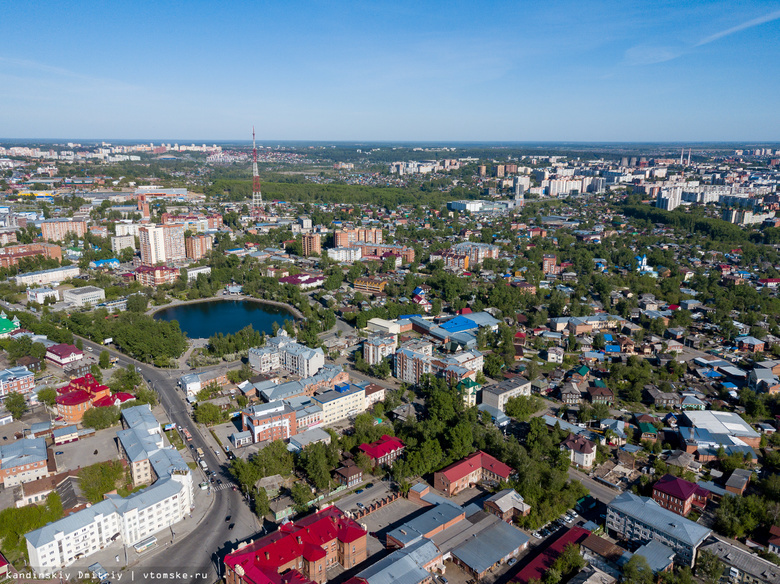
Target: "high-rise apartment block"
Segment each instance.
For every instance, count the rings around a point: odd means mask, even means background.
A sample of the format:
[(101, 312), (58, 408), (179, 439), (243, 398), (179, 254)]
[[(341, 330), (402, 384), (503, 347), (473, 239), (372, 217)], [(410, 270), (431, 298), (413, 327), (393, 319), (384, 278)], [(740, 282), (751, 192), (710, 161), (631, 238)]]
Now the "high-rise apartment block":
[(210, 236), (201, 234), (189, 237), (186, 238), (185, 246), (186, 250), (186, 258), (194, 260), (198, 260), (206, 256), (212, 250), (212, 240)]
[(139, 228), (139, 234), (141, 253), (141, 262), (145, 265), (153, 265), (177, 262), (184, 260), (186, 256), (183, 225), (173, 224), (175, 225), (152, 225)]
[(72, 233), (79, 237), (83, 237), (87, 230), (86, 221), (77, 219), (59, 218), (61, 219), (51, 219), (43, 221), (41, 225), (43, 239), (47, 241), (63, 241), (68, 234)]
[(120, 236), (115, 236), (111, 237), (111, 242), (112, 252), (115, 254), (119, 254), (124, 248), (129, 248), (135, 251), (135, 237), (132, 235), (124, 235)]
[(363, 242), (375, 244), (383, 244), (383, 234), (381, 228), (357, 228), (355, 229), (344, 229), (335, 231), (335, 243), (334, 247), (349, 247), (358, 242)]
[(321, 254), (321, 238), (320, 234), (304, 234), (302, 237), (303, 256), (309, 256), (313, 254)]

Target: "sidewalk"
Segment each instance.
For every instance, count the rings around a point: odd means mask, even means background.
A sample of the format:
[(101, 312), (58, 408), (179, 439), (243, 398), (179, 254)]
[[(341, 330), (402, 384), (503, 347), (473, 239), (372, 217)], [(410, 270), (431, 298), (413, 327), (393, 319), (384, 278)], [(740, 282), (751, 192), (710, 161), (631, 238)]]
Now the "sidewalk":
[[(89, 565), (99, 562), (110, 573), (124, 571), (128, 569), (137, 567), (157, 557), (196, 530), (204, 519), (214, 502), (215, 494), (211, 489), (204, 491), (198, 487), (200, 475), (199, 471), (193, 471), (194, 502), (195, 508), (191, 516), (155, 534), (158, 542), (154, 548), (141, 554), (136, 553), (132, 545), (124, 546), (120, 539), (109, 546), (75, 562), (63, 570), (64, 573), (71, 573), (75, 579), (79, 571), (86, 572)], [(117, 579), (112, 576), (111, 580)]]

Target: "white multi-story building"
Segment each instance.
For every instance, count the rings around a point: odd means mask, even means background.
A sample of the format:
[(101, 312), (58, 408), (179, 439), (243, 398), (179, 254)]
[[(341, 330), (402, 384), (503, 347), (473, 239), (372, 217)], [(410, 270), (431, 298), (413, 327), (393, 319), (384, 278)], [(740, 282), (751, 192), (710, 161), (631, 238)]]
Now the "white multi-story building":
[(324, 425), (334, 423), (347, 418), (356, 416), (366, 410), (365, 388), (355, 385), (343, 384), (333, 389), (312, 397), (312, 401), (317, 404), (322, 408), (322, 421)]
[[(118, 254), (124, 249), (129, 248), (135, 251), (135, 235), (124, 235), (120, 236), (119, 235), (111, 237), (111, 246), (113, 254)], [(120, 227), (117, 225), (117, 229)]]
[(250, 349), (248, 357), (250, 366), (260, 373), (265, 373), (279, 368), (283, 368), (291, 373), (304, 377), (309, 377), (314, 375), (323, 367), (325, 358), (322, 348), (312, 349), (300, 344), (289, 337), (283, 329), (277, 336), (269, 339), (265, 347)]
[(193, 498), (192, 479), (190, 470), (176, 449), (169, 447), (159, 447), (162, 442), (159, 423), (154, 417), (148, 404), (123, 410), (123, 424), (127, 429), (120, 432), (120, 447), (134, 466), (136, 459), (131, 453), (140, 452), (148, 458), (153, 472), (152, 477), (159, 479), (152, 485), (125, 498), (118, 495), (106, 495), (106, 499), (83, 510), (26, 534), (30, 565), (36, 573), (47, 575), (70, 565), (79, 558), (93, 554), (111, 544), (120, 537), (124, 545), (133, 545), (181, 521), (193, 510)]
[(375, 335), (365, 340), (363, 344), (363, 357), (367, 363), (371, 366), (379, 364), (381, 361), (394, 354), (396, 349), (397, 339), (395, 335)]
[(505, 411), (506, 404), (509, 399), (515, 397), (531, 395), (531, 382), (521, 377), (516, 377), (491, 386), (484, 387), (482, 390), (482, 403), (492, 406), (502, 412)]
[(39, 304), (43, 304), (47, 298), (52, 298), (55, 302), (60, 300), (58, 290), (46, 287), (41, 288), (31, 288), (27, 290), (27, 298), (28, 302), (35, 302)]
[(656, 207), (670, 211), (680, 206), (682, 199), (682, 186), (676, 186), (672, 187), (666, 187), (661, 189), (657, 196), (656, 203)]
[(91, 286), (84, 286), (63, 291), (62, 297), (64, 301), (79, 307), (95, 305), (105, 300), (105, 291), (99, 287)]
[[(117, 237), (128, 236), (135, 237), (139, 236), (141, 226), (143, 225), (131, 223), (120, 223), (115, 224), (116, 235)], [(135, 247), (135, 244), (133, 240), (133, 247)]]
[(187, 281), (190, 282), (197, 279), (200, 274), (206, 276), (210, 275), (211, 271), (211, 266), (200, 266), (198, 267), (187, 268)]
[(340, 247), (336, 248), (327, 249), (328, 257), (332, 260), (345, 263), (359, 261), (362, 257), (362, 248), (358, 247)]
[(73, 265), (53, 269), (27, 273), (18, 275), (14, 277), (16, 284), (20, 286), (47, 285), (61, 282), (76, 277), (80, 274), (80, 270), (77, 265)]
[(49, 475), (47, 460), (48, 454), (45, 438), (35, 438), (33, 439), (21, 439), (13, 442), (0, 444), (0, 481), (6, 488), (36, 480)]

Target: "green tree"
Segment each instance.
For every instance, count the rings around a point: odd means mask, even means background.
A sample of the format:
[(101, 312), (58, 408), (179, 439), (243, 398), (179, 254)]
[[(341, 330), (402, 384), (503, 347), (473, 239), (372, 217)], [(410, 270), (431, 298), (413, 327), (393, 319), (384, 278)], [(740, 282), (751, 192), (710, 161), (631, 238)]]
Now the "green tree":
[(311, 489), (304, 481), (296, 481), (291, 490), (291, 496), (295, 504), (295, 510), (299, 513), (304, 512), (309, 508), (308, 504), (312, 497)]
[(622, 569), (622, 582), (625, 584), (653, 584), (655, 579), (653, 572), (645, 558), (639, 555), (635, 555), (625, 563)]
[(195, 418), (196, 422), (207, 425), (213, 425), (219, 423), (223, 420), (223, 414), (219, 407), (211, 403), (203, 403), (198, 405), (195, 411)]
[(724, 564), (721, 561), (715, 554), (706, 550), (703, 550), (698, 553), (696, 563), (696, 575), (702, 578), (706, 584), (718, 584), (725, 568)]
[(257, 516), (262, 519), (270, 513), (270, 505), (267, 493), (265, 489), (261, 487), (257, 490), (255, 494), (254, 505), (254, 511)]
[(129, 296), (127, 300), (127, 310), (132, 312), (141, 313), (145, 312), (148, 307), (149, 298), (146, 294), (138, 293)]
[(49, 407), (53, 407), (56, 403), (57, 393), (54, 388), (47, 387), (42, 390), (38, 392), (38, 397), (43, 403)]
[(82, 420), (83, 427), (93, 428), (96, 430), (101, 430), (109, 427), (117, 423), (120, 418), (120, 411), (118, 407), (114, 406), (108, 407), (95, 407), (91, 408), (84, 413)]
[(20, 419), (29, 409), (26, 400), (22, 394), (15, 392), (10, 392), (4, 401), (6, 409), (12, 414), (13, 419)]
[(544, 407), (544, 403), (538, 396), (518, 396), (513, 398), (508, 399), (506, 405), (505, 410), (506, 414), (522, 422), (527, 422), (530, 418), (532, 414), (540, 410)]
[(111, 367), (110, 359), (110, 355), (107, 350), (103, 350), (100, 354), (99, 359), (99, 366), (103, 369), (107, 369)]

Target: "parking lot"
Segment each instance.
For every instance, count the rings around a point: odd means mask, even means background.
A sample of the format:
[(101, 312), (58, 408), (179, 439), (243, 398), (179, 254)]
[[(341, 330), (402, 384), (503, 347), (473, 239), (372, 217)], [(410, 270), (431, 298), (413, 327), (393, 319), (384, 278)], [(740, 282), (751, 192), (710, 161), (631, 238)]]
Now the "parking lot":
[(370, 487), (356, 487), (360, 493), (355, 492), (344, 497), (335, 502), (335, 505), (344, 512), (355, 513), (363, 506), (368, 506), (375, 502), (387, 497), (391, 494), (390, 483), (377, 480), (372, 483), (367, 483), (373, 485)]
[(116, 435), (119, 427), (115, 426), (103, 430), (97, 431), (95, 435), (80, 439), (75, 442), (53, 446), (58, 471), (63, 471), (91, 465), (100, 462), (119, 459), (120, 457), (116, 440)]

